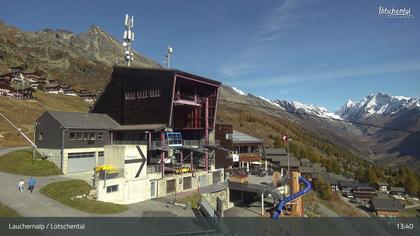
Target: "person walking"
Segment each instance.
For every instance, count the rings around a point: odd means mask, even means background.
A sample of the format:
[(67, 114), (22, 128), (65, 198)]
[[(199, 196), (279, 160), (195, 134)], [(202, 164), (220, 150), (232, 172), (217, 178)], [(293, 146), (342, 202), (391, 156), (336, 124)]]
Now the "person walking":
[(18, 183), (18, 190), (21, 192), (23, 192), (24, 186), (24, 182), (22, 178)]
[(28, 188), (31, 193), (33, 193), (34, 187), (35, 189), (36, 180), (32, 177), (31, 176), (28, 182), (29, 187)]

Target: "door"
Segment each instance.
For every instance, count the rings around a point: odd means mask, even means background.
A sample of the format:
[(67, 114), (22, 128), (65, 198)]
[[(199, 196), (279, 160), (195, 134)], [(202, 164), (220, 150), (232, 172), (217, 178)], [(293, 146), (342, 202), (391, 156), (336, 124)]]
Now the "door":
[(151, 186), (150, 193), (151, 193), (150, 197), (152, 198), (156, 198), (157, 196), (157, 181), (151, 181)]
[(84, 152), (80, 153), (68, 153), (67, 172), (68, 173), (73, 173), (82, 172), (93, 171), (93, 170), (95, 166), (95, 152)]

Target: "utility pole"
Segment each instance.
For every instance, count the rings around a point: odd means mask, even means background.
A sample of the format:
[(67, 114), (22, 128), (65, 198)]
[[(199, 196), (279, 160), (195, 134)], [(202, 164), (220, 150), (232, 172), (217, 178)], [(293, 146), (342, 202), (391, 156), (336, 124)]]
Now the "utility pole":
[(124, 59), (127, 66), (130, 66), (130, 64), (133, 60), (133, 53), (131, 49), (131, 42), (135, 41), (134, 40), (134, 32), (132, 31), (134, 27), (134, 17), (127, 14), (125, 16), (125, 21), (124, 26), (125, 24), (125, 29), (123, 37), (124, 42), (123, 43), (124, 48), (125, 46)]

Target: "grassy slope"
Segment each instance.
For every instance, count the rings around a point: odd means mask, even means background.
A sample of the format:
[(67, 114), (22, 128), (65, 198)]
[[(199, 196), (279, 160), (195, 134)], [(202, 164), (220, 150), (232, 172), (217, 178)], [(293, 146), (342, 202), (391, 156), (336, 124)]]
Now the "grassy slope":
[(20, 215), (12, 209), (0, 203), (0, 217), (17, 217)]
[[(38, 98), (35, 100), (28, 100), (12, 99), (0, 97), (0, 112), (4, 114), (11, 121), (25, 132), (29, 137), (33, 138), (33, 126), (35, 121), (43, 112), (47, 110), (70, 111), (87, 111), (90, 106), (78, 97), (42, 93), (41, 91), (34, 94)], [(29, 145), (23, 137), (20, 137), (17, 133), (7, 122), (0, 118), (0, 147), (27, 146)]]
[(42, 176), (57, 175), (61, 174), (60, 170), (56, 166), (55, 164), (49, 161), (42, 159), (40, 155), (37, 153), (35, 160), (32, 160), (32, 149), (26, 150), (21, 150), (9, 153), (4, 155), (0, 157), (0, 171), (10, 173), (22, 175), (33, 176)]
[(127, 210), (129, 208), (125, 205), (115, 204), (92, 200), (86, 199), (87, 198), (71, 200), (71, 196), (72, 197), (80, 195), (85, 194), (87, 195), (92, 188), (85, 181), (81, 180), (69, 180), (71, 181), (56, 182), (49, 184), (41, 189), (40, 192), (45, 195), (66, 205), (73, 208), (90, 213), (103, 214), (119, 213)]

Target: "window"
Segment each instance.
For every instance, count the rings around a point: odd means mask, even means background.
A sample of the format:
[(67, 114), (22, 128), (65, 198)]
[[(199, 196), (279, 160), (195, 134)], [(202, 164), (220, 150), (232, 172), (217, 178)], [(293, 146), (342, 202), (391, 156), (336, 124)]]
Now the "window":
[(98, 157), (104, 157), (104, 152), (103, 151), (99, 151), (98, 153)]
[(89, 133), (83, 133), (83, 140), (89, 140)]
[(148, 97), (148, 93), (147, 92), (149, 91), (138, 91), (137, 93), (137, 97), (138, 99), (147, 98)]
[(43, 133), (38, 133), (38, 137), (39, 141), (42, 141), (43, 139)]
[(103, 133), (98, 133), (97, 136), (98, 141), (99, 140), (103, 140)]
[(150, 97), (159, 97), (160, 95), (160, 90), (158, 89), (154, 89), (156, 90), (150, 90)]
[(72, 132), (71, 132), (69, 136), (69, 139), (72, 140), (76, 140), (76, 133)]
[(107, 186), (107, 193), (117, 192), (118, 190), (118, 185), (110, 185), (112, 186)]
[(136, 93), (134, 92), (126, 92), (125, 95), (125, 100), (132, 100), (136, 99)]
[(76, 133), (76, 140), (82, 140), (83, 138), (83, 134), (81, 133)]
[(68, 157), (69, 159), (82, 158), (94, 158), (95, 156), (95, 152), (81, 152), (77, 153), (68, 153)]
[(96, 140), (96, 133), (90, 133), (89, 136), (89, 140)]

